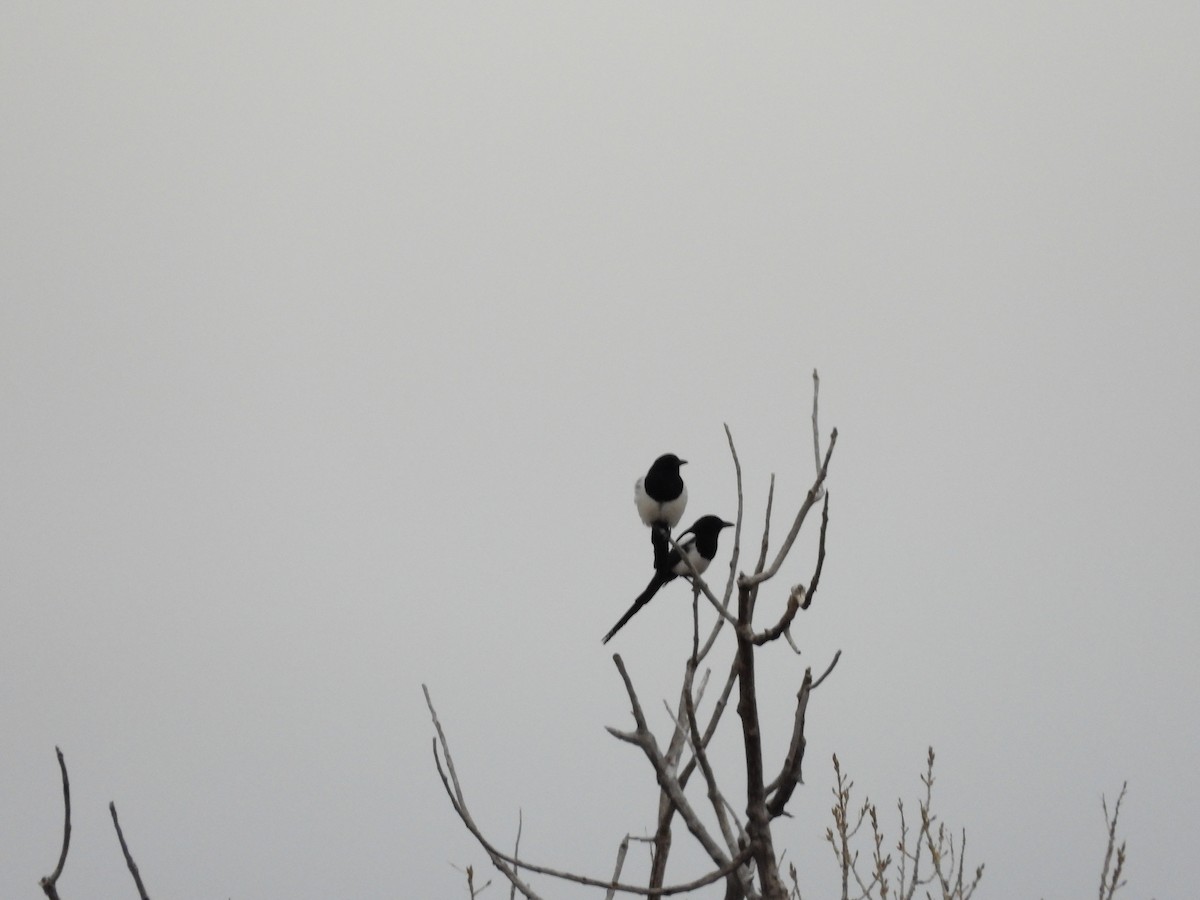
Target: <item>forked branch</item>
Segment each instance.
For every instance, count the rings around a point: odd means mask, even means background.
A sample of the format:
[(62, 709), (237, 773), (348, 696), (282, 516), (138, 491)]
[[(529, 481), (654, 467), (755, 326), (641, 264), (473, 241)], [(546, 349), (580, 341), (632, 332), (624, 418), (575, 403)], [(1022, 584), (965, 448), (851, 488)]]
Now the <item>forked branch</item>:
[(726, 860), (726, 864), (719, 869), (687, 883), (652, 889), (582, 875), (535, 864), (506, 854), (489, 842), (472, 818), (466, 806), (460, 782), (453, 765), (445, 735), (432, 703), (427, 686), (422, 685), (426, 700), (437, 734), (433, 741), (435, 764), (453, 808), (498, 869), (522, 895), (530, 900), (540, 900), (540, 896), (516, 874), (517, 867), (531, 872), (590, 886), (641, 895), (655, 894), (665, 896), (689, 892), (724, 878), (745, 862), (748, 854), (744, 852)]
[(631, 680), (619, 654), (614, 654), (614, 660), (628, 693), (637, 728), (632, 734), (610, 728), (606, 729), (617, 738), (640, 747), (652, 765), (659, 785), (669, 796), (672, 803), (684, 820), (687, 827), (716, 865), (723, 869), (729, 862), (729, 857), (710, 834), (687, 799), (675, 775), (668, 766), (649, 727)]
[(764, 571), (758, 571), (752, 575), (742, 575), (739, 579), (739, 586), (746, 588), (752, 588), (774, 577), (787, 557), (811, 508), (823, 494), (823, 486), (827, 476), (829, 463), (837, 440), (838, 432), (836, 428), (831, 432), (829, 445), (823, 463), (815, 481), (806, 496), (783, 543), (770, 567)]

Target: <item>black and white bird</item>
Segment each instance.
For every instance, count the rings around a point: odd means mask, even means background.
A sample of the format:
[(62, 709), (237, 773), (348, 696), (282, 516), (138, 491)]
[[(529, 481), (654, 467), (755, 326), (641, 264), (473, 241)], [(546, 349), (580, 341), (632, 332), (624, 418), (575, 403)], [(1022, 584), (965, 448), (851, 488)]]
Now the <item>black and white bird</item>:
[(654, 554), (654, 565), (656, 569), (662, 568), (668, 553), (669, 543), (666, 536), (679, 524), (687, 504), (687, 490), (679, 470), (687, 462), (672, 454), (664, 454), (656, 459), (645, 475), (635, 482), (635, 504), (642, 522), (651, 529), (651, 538)]
[[(705, 572), (717, 552), (719, 535), (722, 529), (734, 525), (713, 515), (707, 515), (700, 518), (679, 537), (692, 536), (677, 542), (697, 573)], [(678, 550), (671, 549), (667, 554), (663, 565), (656, 568), (655, 574), (645, 589), (616, 624), (603, 639), (603, 643), (607, 643), (636, 613), (650, 601), (661, 588), (681, 575), (691, 575), (691, 570)]]

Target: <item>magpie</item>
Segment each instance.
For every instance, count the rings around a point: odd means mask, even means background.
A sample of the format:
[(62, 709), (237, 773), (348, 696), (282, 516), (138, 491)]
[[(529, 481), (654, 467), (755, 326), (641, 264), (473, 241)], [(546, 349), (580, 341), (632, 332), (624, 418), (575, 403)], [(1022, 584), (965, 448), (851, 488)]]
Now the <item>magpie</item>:
[(680, 522), (687, 503), (687, 490), (680, 474), (680, 467), (687, 462), (672, 454), (664, 454), (656, 459), (644, 477), (638, 479), (635, 485), (635, 504), (642, 522), (651, 528), (651, 539), (654, 555), (654, 565), (656, 569), (663, 568), (670, 547), (666, 535)]
[[(697, 520), (680, 538), (691, 533), (692, 537), (679, 541), (680, 548), (698, 573), (703, 573), (708, 567), (718, 550), (718, 537), (721, 529), (734, 525), (713, 515), (706, 515)], [(678, 550), (671, 549), (664, 560), (663, 565), (656, 568), (654, 575), (644, 591), (639, 595), (632, 605), (603, 639), (603, 643), (607, 643), (638, 611), (650, 601), (661, 588), (681, 575), (690, 575), (691, 571)]]

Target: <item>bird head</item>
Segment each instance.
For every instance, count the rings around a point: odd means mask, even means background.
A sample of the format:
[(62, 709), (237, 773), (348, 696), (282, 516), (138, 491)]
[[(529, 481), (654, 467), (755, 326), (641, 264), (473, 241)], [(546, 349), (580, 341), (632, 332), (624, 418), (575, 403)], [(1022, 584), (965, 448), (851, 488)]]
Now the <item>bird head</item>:
[(680, 458), (674, 454), (668, 453), (657, 458), (653, 464), (652, 468), (677, 472), (681, 466), (687, 464), (687, 461)]
[(715, 515), (706, 515), (699, 518), (685, 533), (692, 533), (698, 536), (705, 533), (712, 534), (717, 534), (726, 527), (732, 527), (735, 523), (728, 522)]

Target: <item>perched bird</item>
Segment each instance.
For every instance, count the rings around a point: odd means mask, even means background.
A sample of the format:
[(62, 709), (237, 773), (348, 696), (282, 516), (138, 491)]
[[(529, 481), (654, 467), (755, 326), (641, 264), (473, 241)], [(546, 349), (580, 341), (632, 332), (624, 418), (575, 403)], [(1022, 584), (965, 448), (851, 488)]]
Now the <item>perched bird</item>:
[[(708, 567), (718, 550), (718, 537), (721, 530), (733, 524), (713, 515), (706, 515), (697, 520), (692, 527), (681, 534), (693, 536), (679, 542), (680, 548), (698, 573), (703, 573)], [(678, 550), (671, 549), (667, 555), (662, 566), (656, 568), (655, 574), (643, 592), (603, 639), (605, 644), (644, 606), (650, 601), (661, 588), (681, 575), (691, 575), (691, 570)]]
[(687, 503), (687, 490), (680, 474), (680, 467), (687, 462), (672, 454), (665, 454), (656, 459), (644, 477), (638, 479), (635, 485), (635, 504), (642, 522), (650, 527), (655, 569), (661, 569), (665, 563), (669, 547), (667, 536), (681, 519)]

